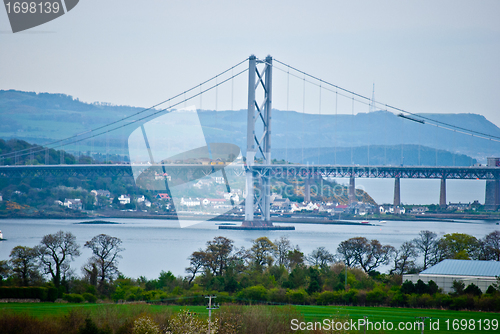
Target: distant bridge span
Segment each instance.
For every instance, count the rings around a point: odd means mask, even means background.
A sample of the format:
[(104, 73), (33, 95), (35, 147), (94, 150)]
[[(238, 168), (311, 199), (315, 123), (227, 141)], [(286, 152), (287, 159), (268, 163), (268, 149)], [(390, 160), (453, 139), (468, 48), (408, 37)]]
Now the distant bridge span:
[[(400, 178), (419, 179), (441, 179), (440, 198), (441, 207), (446, 207), (446, 179), (486, 180), (485, 199), (486, 208), (490, 210), (497, 210), (500, 206), (500, 167), (490, 167), (486, 166), (472, 167), (397, 166), (305, 165), (292, 164), (284, 165), (256, 165), (244, 167), (255, 176), (264, 176), (268, 178), (288, 178), (297, 177), (305, 179), (305, 200), (310, 201), (310, 188), (312, 179), (323, 177), (344, 178), (350, 178), (349, 191), (349, 203), (356, 202), (355, 191), (355, 178), (395, 178), (394, 197), (394, 206), (399, 206), (401, 202), (400, 197)], [(75, 177), (79, 176), (90, 177), (94, 176), (115, 177), (133, 177), (133, 168), (137, 170), (146, 170), (152, 165), (104, 164), (84, 165), (26, 165), (0, 166), (0, 178), (49, 177)], [(166, 165), (154, 165), (154, 168), (158, 168), (172, 176), (186, 175), (189, 171), (190, 178), (201, 178), (229, 165), (164, 164)], [(233, 170), (242, 174), (242, 167)]]
[[(424, 179), (462, 179), (485, 180), (500, 180), (500, 167), (489, 167), (485, 166), (473, 167), (395, 166), (312, 165), (289, 164), (285, 165), (264, 165), (256, 164), (248, 168), (257, 175), (275, 177), (328, 177), (343, 178), (347, 177), (362, 178), (401, 178)], [(133, 176), (132, 167), (144, 170), (152, 166), (146, 165), (112, 164), (87, 164), (81, 165), (75, 164), (73, 165), (22, 165), (0, 166), (0, 177), (7, 178), (40, 177), (101, 176)], [(188, 170), (201, 175), (207, 175), (215, 170), (220, 170), (228, 165), (165, 164), (158, 164), (154, 167), (164, 168), (167, 173), (174, 175)]]

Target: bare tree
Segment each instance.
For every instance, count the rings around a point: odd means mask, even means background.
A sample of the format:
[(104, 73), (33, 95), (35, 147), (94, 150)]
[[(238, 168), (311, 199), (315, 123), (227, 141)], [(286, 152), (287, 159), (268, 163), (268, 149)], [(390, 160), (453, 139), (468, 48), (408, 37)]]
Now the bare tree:
[(425, 270), (430, 265), (434, 264), (432, 259), (435, 258), (435, 254), (437, 249), (437, 234), (433, 232), (426, 230), (421, 230), (418, 237), (413, 240), (413, 242), (418, 251), (423, 255), (424, 261), (423, 269)]
[(381, 245), (379, 241), (374, 239), (373, 240), (369, 240), (363, 237), (354, 237), (356, 238), (351, 238), (340, 243), (337, 250), (341, 257), (343, 259), (347, 266), (359, 265), (365, 272), (369, 272), (384, 264), (388, 264), (394, 251), (394, 247), (387, 245)]
[(340, 259), (342, 259), (345, 264), (349, 267), (355, 266), (356, 259), (356, 255), (359, 251), (363, 249), (364, 245), (368, 242), (366, 238), (359, 237), (357, 238), (352, 238), (341, 242), (338, 247), (337, 250)]
[(8, 261), (4, 260), (0, 260), (0, 281), (5, 278), (9, 277), (10, 272), (11, 270), (8, 264)]
[(190, 266), (185, 269), (186, 272), (191, 274), (191, 276), (188, 283), (191, 284), (191, 283), (194, 279), (197, 273), (205, 266), (206, 259), (207, 253), (201, 250), (197, 251), (196, 251), (191, 254), (188, 259), (190, 260)]
[(491, 260), (500, 261), (500, 231), (494, 231), (487, 235), (483, 240), (485, 246), (486, 252), (486, 258), (487, 260)]
[(394, 251), (394, 267), (391, 271), (391, 274), (394, 273), (401, 275), (407, 273), (413, 269), (415, 269), (415, 260), (418, 254), (414, 244), (408, 241), (402, 244), (400, 248)]
[(319, 266), (323, 268), (327, 267), (330, 263), (334, 262), (334, 255), (329, 252), (329, 251), (324, 248), (326, 247), (318, 247), (318, 248), (312, 251), (311, 254), (306, 257), (306, 259), (311, 265), (315, 266)]
[(119, 246), (122, 244), (121, 239), (104, 234), (100, 234), (92, 238), (91, 240), (86, 242), (84, 246), (91, 249), (93, 253), (93, 255), (90, 260), (91, 263), (94, 263), (98, 270), (99, 286), (102, 289), (107, 281), (112, 281), (119, 273), (117, 265), (118, 265), (118, 259), (122, 257), (119, 253), (125, 250)]
[(17, 246), (12, 249), (10, 256), (10, 262), (12, 270), (14, 274), (21, 282), (22, 286), (27, 286), (34, 282), (41, 280), (41, 276), (38, 270), (38, 255), (36, 249), (24, 246)]
[(276, 248), (273, 253), (276, 260), (278, 266), (285, 266), (285, 268), (288, 264), (288, 252), (292, 250), (292, 246), (289, 239), (283, 236), (279, 237), (281, 238), (275, 240), (273, 244), (277, 247)]
[(207, 255), (207, 259), (211, 261), (211, 267), (214, 274), (218, 276), (222, 276), (227, 266), (230, 259), (230, 255), (233, 249), (233, 240), (229, 239), (222, 236), (219, 236), (210, 241), (207, 242), (207, 249), (206, 251)]
[(44, 268), (46, 274), (50, 274), (53, 282), (56, 287), (60, 286), (62, 279), (65, 279), (66, 275), (70, 268), (69, 262), (74, 260), (75, 257), (80, 256), (79, 246), (76, 242), (76, 237), (70, 232), (57, 231), (57, 233), (45, 235), (42, 239), (41, 244), (35, 248), (40, 259), (40, 263)]

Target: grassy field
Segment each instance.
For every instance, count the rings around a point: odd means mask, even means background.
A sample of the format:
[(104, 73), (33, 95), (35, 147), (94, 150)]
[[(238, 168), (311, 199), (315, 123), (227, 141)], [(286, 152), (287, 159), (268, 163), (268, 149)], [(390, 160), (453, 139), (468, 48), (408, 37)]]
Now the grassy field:
[[(367, 330), (367, 333), (389, 333), (393, 332), (412, 333), (421, 333), (421, 330), (397, 330), (398, 323), (415, 323), (415, 317), (430, 317), (434, 327), (433, 331), (428, 329), (429, 320), (426, 320), (426, 326), (425, 333), (496, 333), (500, 332), (498, 324), (500, 320), (500, 314), (496, 313), (418, 309), (374, 307), (323, 306), (296, 306), (297, 310), (303, 315), (306, 322), (321, 321), (334, 318), (338, 321), (345, 321), (352, 318), (354, 322), (366, 316), (370, 322), (391, 322), (395, 328), (391, 331)], [(131, 308), (144, 308), (154, 312), (160, 312), (167, 309), (177, 312), (182, 309), (188, 309), (197, 313), (202, 316), (208, 316), (208, 312), (204, 306), (144, 305), (145, 304), (123, 305), (81, 304), (65, 304), (43, 303), (23, 304), (13, 303), (0, 305), (0, 313), (8, 312), (28, 314), (37, 317), (57, 316), (67, 314), (73, 309), (84, 309), (94, 312), (111, 308), (120, 309), (124, 311)], [(455, 323), (455, 331), (452, 324), (454, 319), (467, 319), (467, 327), (462, 327), (460, 323)], [(471, 329), (471, 318), (475, 328)], [(490, 330), (485, 329), (489, 323)], [(439, 331), (436, 325), (439, 320)], [(282, 306), (267, 306), (271, 308)], [(363, 333), (362, 328), (357, 331)], [(494, 319), (497, 325), (493, 326)], [(478, 328), (481, 323), (481, 330)], [(445, 321), (449, 319), (449, 324)]]

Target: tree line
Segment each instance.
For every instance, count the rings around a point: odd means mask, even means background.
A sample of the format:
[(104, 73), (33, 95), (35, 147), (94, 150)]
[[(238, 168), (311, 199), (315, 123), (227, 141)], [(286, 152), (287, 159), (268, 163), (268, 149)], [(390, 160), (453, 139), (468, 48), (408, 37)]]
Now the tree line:
[[(405, 242), (399, 248), (362, 237), (350, 238), (341, 242), (334, 253), (321, 246), (306, 254), (286, 237), (282, 236), (272, 241), (265, 236), (253, 240), (250, 248), (237, 247), (232, 239), (218, 235), (189, 256), (185, 276), (175, 276), (170, 272), (161, 271), (159, 277), (154, 279), (125, 277), (118, 271), (118, 264), (123, 248), (119, 238), (100, 233), (82, 246), (92, 250), (92, 255), (82, 269), (82, 276), (77, 276), (70, 266), (72, 259), (80, 255), (80, 247), (71, 233), (61, 231), (43, 237), (39, 245), (32, 247), (17, 246), (12, 250), (9, 261), (0, 261), (0, 284), (9, 288), (0, 288), (0, 293), (23, 293), (28, 296), (26, 290), (7, 290), (15, 286), (37, 286), (54, 287), (58, 289), (58, 297), (73, 302), (104, 300), (121, 301), (141, 301), (197, 305), (205, 304), (205, 294), (217, 294), (219, 303), (246, 303), (311, 304), (326, 305), (331, 304), (376, 305), (420, 307), (440, 307), (458, 309), (500, 310), (500, 281), (483, 292), (474, 285), (463, 286), (457, 283), (453, 294), (443, 294), (434, 282), (424, 283), (402, 282), (402, 274), (418, 272), (444, 259), (470, 259), (499, 260), (500, 248), (500, 231), (495, 231), (479, 239), (469, 235), (457, 233), (446, 234), (439, 238), (436, 233), (422, 230), (415, 239)], [(378, 272), (384, 265), (387, 273)]]
[[(0, 285), (21, 286), (39, 286), (45, 283), (45, 277), (49, 277), (49, 285), (54, 287), (63, 293), (68, 292), (70, 283), (75, 277), (74, 271), (71, 267), (71, 262), (77, 257), (81, 255), (80, 248), (76, 241), (76, 237), (70, 232), (58, 231), (57, 233), (45, 235), (36, 247), (17, 246), (12, 249), (9, 260), (0, 261)], [(101, 293), (105, 293), (119, 273), (117, 265), (121, 257), (120, 253), (124, 250), (121, 246), (122, 242), (119, 238), (103, 234), (99, 234), (83, 244), (85, 248), (89, 248), (93, 254), (82, 268), (83, 279), (96, 288)]]

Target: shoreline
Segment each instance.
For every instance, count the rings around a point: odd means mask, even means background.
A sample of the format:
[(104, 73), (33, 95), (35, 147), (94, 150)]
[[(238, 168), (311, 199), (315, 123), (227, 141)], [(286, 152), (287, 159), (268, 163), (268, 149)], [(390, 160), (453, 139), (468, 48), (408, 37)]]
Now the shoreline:
[[(477, 214), (479, 215), (459, 214), (426, 214), (425, 217), (413, 215), (392, 215), (371, 217), (357, 216), (348, 216), (342, 219), (331, 219), (331, 216), (320, 216), (314, 217), (309, 214), (306, 218), (300, 215), (280, 216), (271, 216), (272, 223), (299, 224), (308, 224), (331, 225), (339, 224), (346, 225), (360, 225), (362, 221), (368, 221), (364, 225), (378, 225), (382, 221), (411, 221), (446, 222), (466, 223), (472, 220), (495, 221), (500, 221), (500, 216)], [(78, 224), (100, 224), (96, 221), (111, 219), (148, 219), (177, 220), (177, 214), (154, 215), (142, 214), (134, 214), (129, 212), (126, 214), (112, 214), (89, 216), (46, 215), (34, 216), (23, 216), (17, 215), (0, 217), (0, 221), (6, 219), (58, 219), (79, 220)], [(225, 216), (217, 216), (206, 221), (229, 222), (243, 222), (243, 217)], [(192, 216), (184, 216), (185, 219), (197, 220), (201, 217), (194, 215)]]

